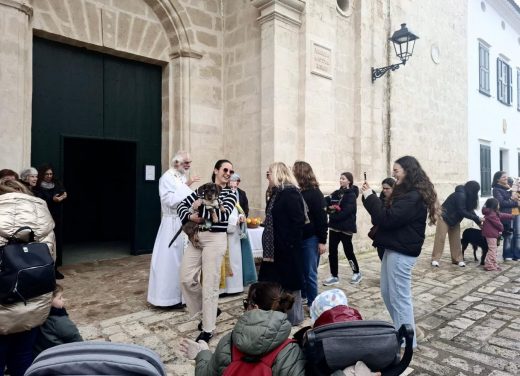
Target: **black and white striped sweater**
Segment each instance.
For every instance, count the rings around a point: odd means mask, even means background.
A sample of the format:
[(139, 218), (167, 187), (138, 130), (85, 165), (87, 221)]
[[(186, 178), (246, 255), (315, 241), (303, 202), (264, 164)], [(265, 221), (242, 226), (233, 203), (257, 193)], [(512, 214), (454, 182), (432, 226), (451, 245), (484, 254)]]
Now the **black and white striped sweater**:
[[(223, 188), (218, 198), (219, 203), (225, 210), (215, 209), (219, 222), (217, 223), (212, 223), (211, 227), (208, 231), (213, 232), (226, 232), (227, 230), (229, 216), (236, 205), (236, 195), (228, 188)], [(191, 214), (190, 209), (195, 201), (200, 198), (195, 192), (188, 196), (178, 205), (177, 210), (179, 216), (183, 224), (187, 223)], [(199, 209), (199, 215), (206, 220), (211, 221), (211, 212), (202, 205)]]

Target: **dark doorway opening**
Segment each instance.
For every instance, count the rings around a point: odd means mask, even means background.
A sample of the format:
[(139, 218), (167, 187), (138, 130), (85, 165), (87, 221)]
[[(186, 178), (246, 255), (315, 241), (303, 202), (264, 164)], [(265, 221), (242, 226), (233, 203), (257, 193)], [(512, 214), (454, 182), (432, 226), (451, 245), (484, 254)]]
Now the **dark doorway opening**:
[(100, 139), (63, 137), (63, 160), (64, 172), (63, 181), (68, 193), (67, 203), (64, 207), (64, 262), (68, 264), (83, 261), (119, 257), (130, 254), (133, 248), (136, 204), (135, 180), (136, 160), (136, 142), (131, 142)]

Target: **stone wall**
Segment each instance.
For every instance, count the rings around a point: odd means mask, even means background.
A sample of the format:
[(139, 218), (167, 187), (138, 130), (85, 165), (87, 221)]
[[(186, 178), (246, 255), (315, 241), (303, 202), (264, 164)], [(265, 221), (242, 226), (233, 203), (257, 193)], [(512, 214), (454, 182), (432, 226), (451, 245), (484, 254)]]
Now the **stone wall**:
[(31, 8), (11, 1), (1, 1), (0, 2), (0, 53), (0, 108), (1, 130), (0, 141), (3, 149), (0, 155), (0, 169), (8, 168), (18, 172), (29, 165), (31, 110), (32, 85), (29, 83), (32, 76), (31, 58), (32, 54), (32, 38), (29, 20), (32, 15)]
[(241, 187), (247, 192), (251, 209), (261, 209), (264, 195), (261, 187), (265, 176), (265, 168), (260, 164), (261, 144), (260, 101), (261, 89), (260, 82), (261, 78), (260, 65), (260, 26), (257, 21), (258, 15), (257, 9), (251, 5), (250, 0), (235, 0), (224, 2), (224, 11), (223, 34), (224, 41), (223, 58), (224, 126), (224, 155), (232, 161), (235, 169), (241, 175)]

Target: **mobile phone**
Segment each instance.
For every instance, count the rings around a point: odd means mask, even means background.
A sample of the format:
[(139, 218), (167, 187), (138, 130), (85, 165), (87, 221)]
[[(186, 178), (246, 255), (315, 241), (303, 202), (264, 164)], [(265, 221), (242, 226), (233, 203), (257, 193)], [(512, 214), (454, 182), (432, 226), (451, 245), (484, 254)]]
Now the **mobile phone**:
[(365, 171), (364, 173), (364, 178), (365, 182), (367, 180), (367, 176)]

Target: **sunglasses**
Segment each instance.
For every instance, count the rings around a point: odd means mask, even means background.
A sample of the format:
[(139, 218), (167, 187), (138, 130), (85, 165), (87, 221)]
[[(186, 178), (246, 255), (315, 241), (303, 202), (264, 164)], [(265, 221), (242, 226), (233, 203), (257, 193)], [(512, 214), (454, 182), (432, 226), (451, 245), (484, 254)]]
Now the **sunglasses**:
[(235, 171), (231, 169), (225, 168), (223, 168), (223, 172), (227, 174), (227, 173), (231, 174), (231, 175), (235, 173)]

